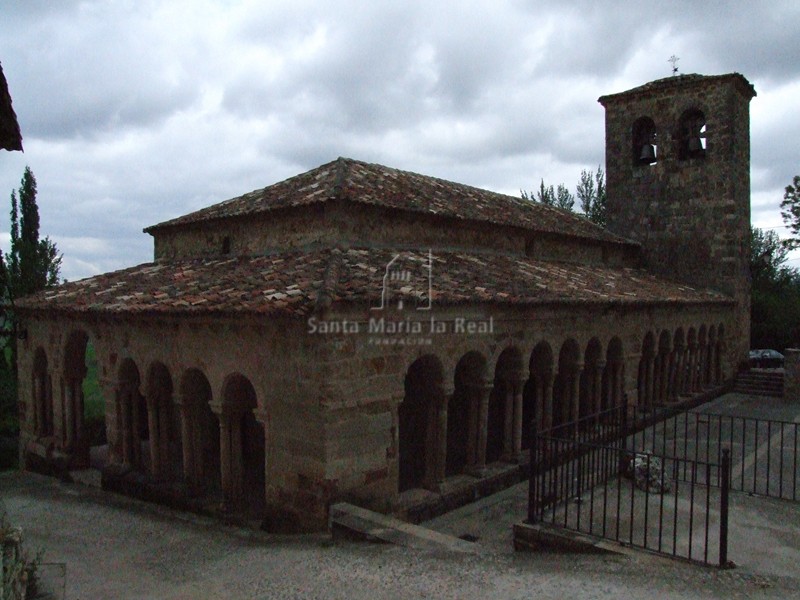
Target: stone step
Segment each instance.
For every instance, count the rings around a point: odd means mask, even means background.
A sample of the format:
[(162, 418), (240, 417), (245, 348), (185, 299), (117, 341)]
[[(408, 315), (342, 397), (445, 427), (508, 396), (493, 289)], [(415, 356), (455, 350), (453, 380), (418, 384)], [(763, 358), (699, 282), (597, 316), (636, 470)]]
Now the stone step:
[(331, 505), (329, 515), (329, 528), (334, 536), (341, 535), (362, 540), (387, 542), (407, 547), (430, 550), (446, 550), (462, 553), (475, 553), (480, 550), (476, 544), (400, 520), (394, 517), (378, 513), (347, 503), (340, 503)]
[(748, 371), (738, 375), (734, 385), (733, 391), (746, 394), (779, 397), (783, 396), (784, 390), (783, 371)]

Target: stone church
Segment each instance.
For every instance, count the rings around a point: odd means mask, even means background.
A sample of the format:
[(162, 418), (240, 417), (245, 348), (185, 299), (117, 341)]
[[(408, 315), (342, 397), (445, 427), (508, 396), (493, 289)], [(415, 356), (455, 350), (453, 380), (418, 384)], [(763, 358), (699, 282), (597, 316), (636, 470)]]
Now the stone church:
[[(741, 74), (679, 75), (599, 99), (606, 112), (607, 229), (596, 226), (582, 216), (510, 196), (344, 157), (276, 184), (145, 229), (154, 239), (154, 262), (65, 284), (19, 301), (19, 387), (22, 461), (30, 468), (65, 475), (90, 466), (100, 471), (105, 488), (187, 507), (262, 520), (266, 527), (323, 528), (330, 503), (346, 499), (378, 510), (400, 512), (420, 500), (478, 495), (502, 474), (524, 465), (532, 427), (546, 428), (625, 403), (642, 406), (679, 402), (731, 379), (746, 356), (749, 344), (748, 244), (750, 219), (749, 104), (756, 91)], [(84, 406), (87, 347), (93, 348), (104, 404), (105, 444), (93, 447)]]

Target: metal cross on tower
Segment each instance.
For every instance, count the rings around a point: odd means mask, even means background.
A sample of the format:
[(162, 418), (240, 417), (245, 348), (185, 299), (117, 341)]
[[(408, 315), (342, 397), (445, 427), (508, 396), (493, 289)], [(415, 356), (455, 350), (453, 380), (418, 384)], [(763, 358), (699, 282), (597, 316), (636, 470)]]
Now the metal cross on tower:
[(677, 74), (678, 72), (677, 62), (681, 59), (673, 54), (668, 60), (672, 65), (672, 72), (673, 76)]

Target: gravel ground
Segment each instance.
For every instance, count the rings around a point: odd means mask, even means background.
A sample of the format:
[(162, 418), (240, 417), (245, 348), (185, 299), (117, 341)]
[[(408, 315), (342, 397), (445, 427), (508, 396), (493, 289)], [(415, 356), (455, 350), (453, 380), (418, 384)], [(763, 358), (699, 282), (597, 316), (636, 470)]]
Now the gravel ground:
[(783, 575), (766, 575), (740, 569), (721, 571), (647, 556), (613, 556), (516, 554), (489, 548), (477, 555), (416, 551), (394, 546), (333, 541), (326, 535), (304, 536), (275, 536), (228, 527), (214, 521), (81, 486), (26, 473), (8, 472), (0, 474), (0, 500), (12, 521), (23, 527), (27, 547), (45, 549), (44, 583), (54, 598), (89, 599), (322, 598), (362, 599), (403, 598), (459, 599), (566, 598), (574, 599), (749, 598), (800, 599), (800, 571)]

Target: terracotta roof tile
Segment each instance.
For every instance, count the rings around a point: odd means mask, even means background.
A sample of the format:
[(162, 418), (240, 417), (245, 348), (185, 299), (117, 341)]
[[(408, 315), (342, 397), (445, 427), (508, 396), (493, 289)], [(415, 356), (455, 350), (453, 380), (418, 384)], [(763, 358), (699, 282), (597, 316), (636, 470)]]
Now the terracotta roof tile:
[[(412, 276), (392, 292), (393, 300), (424, 301), (427, 296), (428, 253), (380, 249), (323, 249), (264, 256), (151, 263), (66, 284), (19, 300), (16, 306), (23, 312), (50, 312), (134, 315), (143, 313), (184, 314), (242, 313), (303, 315), (311, 313), (319, 303), (359, 303), (374, 306), (380, 304), (387, 267), (394, 258)], [(556, 263), (504, 255), (451, 252), (438, 252), (432, 256), (430, 276), (433, 305), (473, 304), (524, 305), (559, 303), (582, 304), (603, 303), (639, 304), (731, 302), (725, 295), (660, 280), (642, 271)]]
[(345, 158), (340, 158), (315, 169), (267, 187), (147, 228), (146, 232), (201, 223), (218, 219), (242, 217), (325, 202), (335, 199), (399, 210), (516, 227), (537, 231), (621, 243), (633, 243), (609, 232), (577, 214), (523, 199), (423, 175)]

